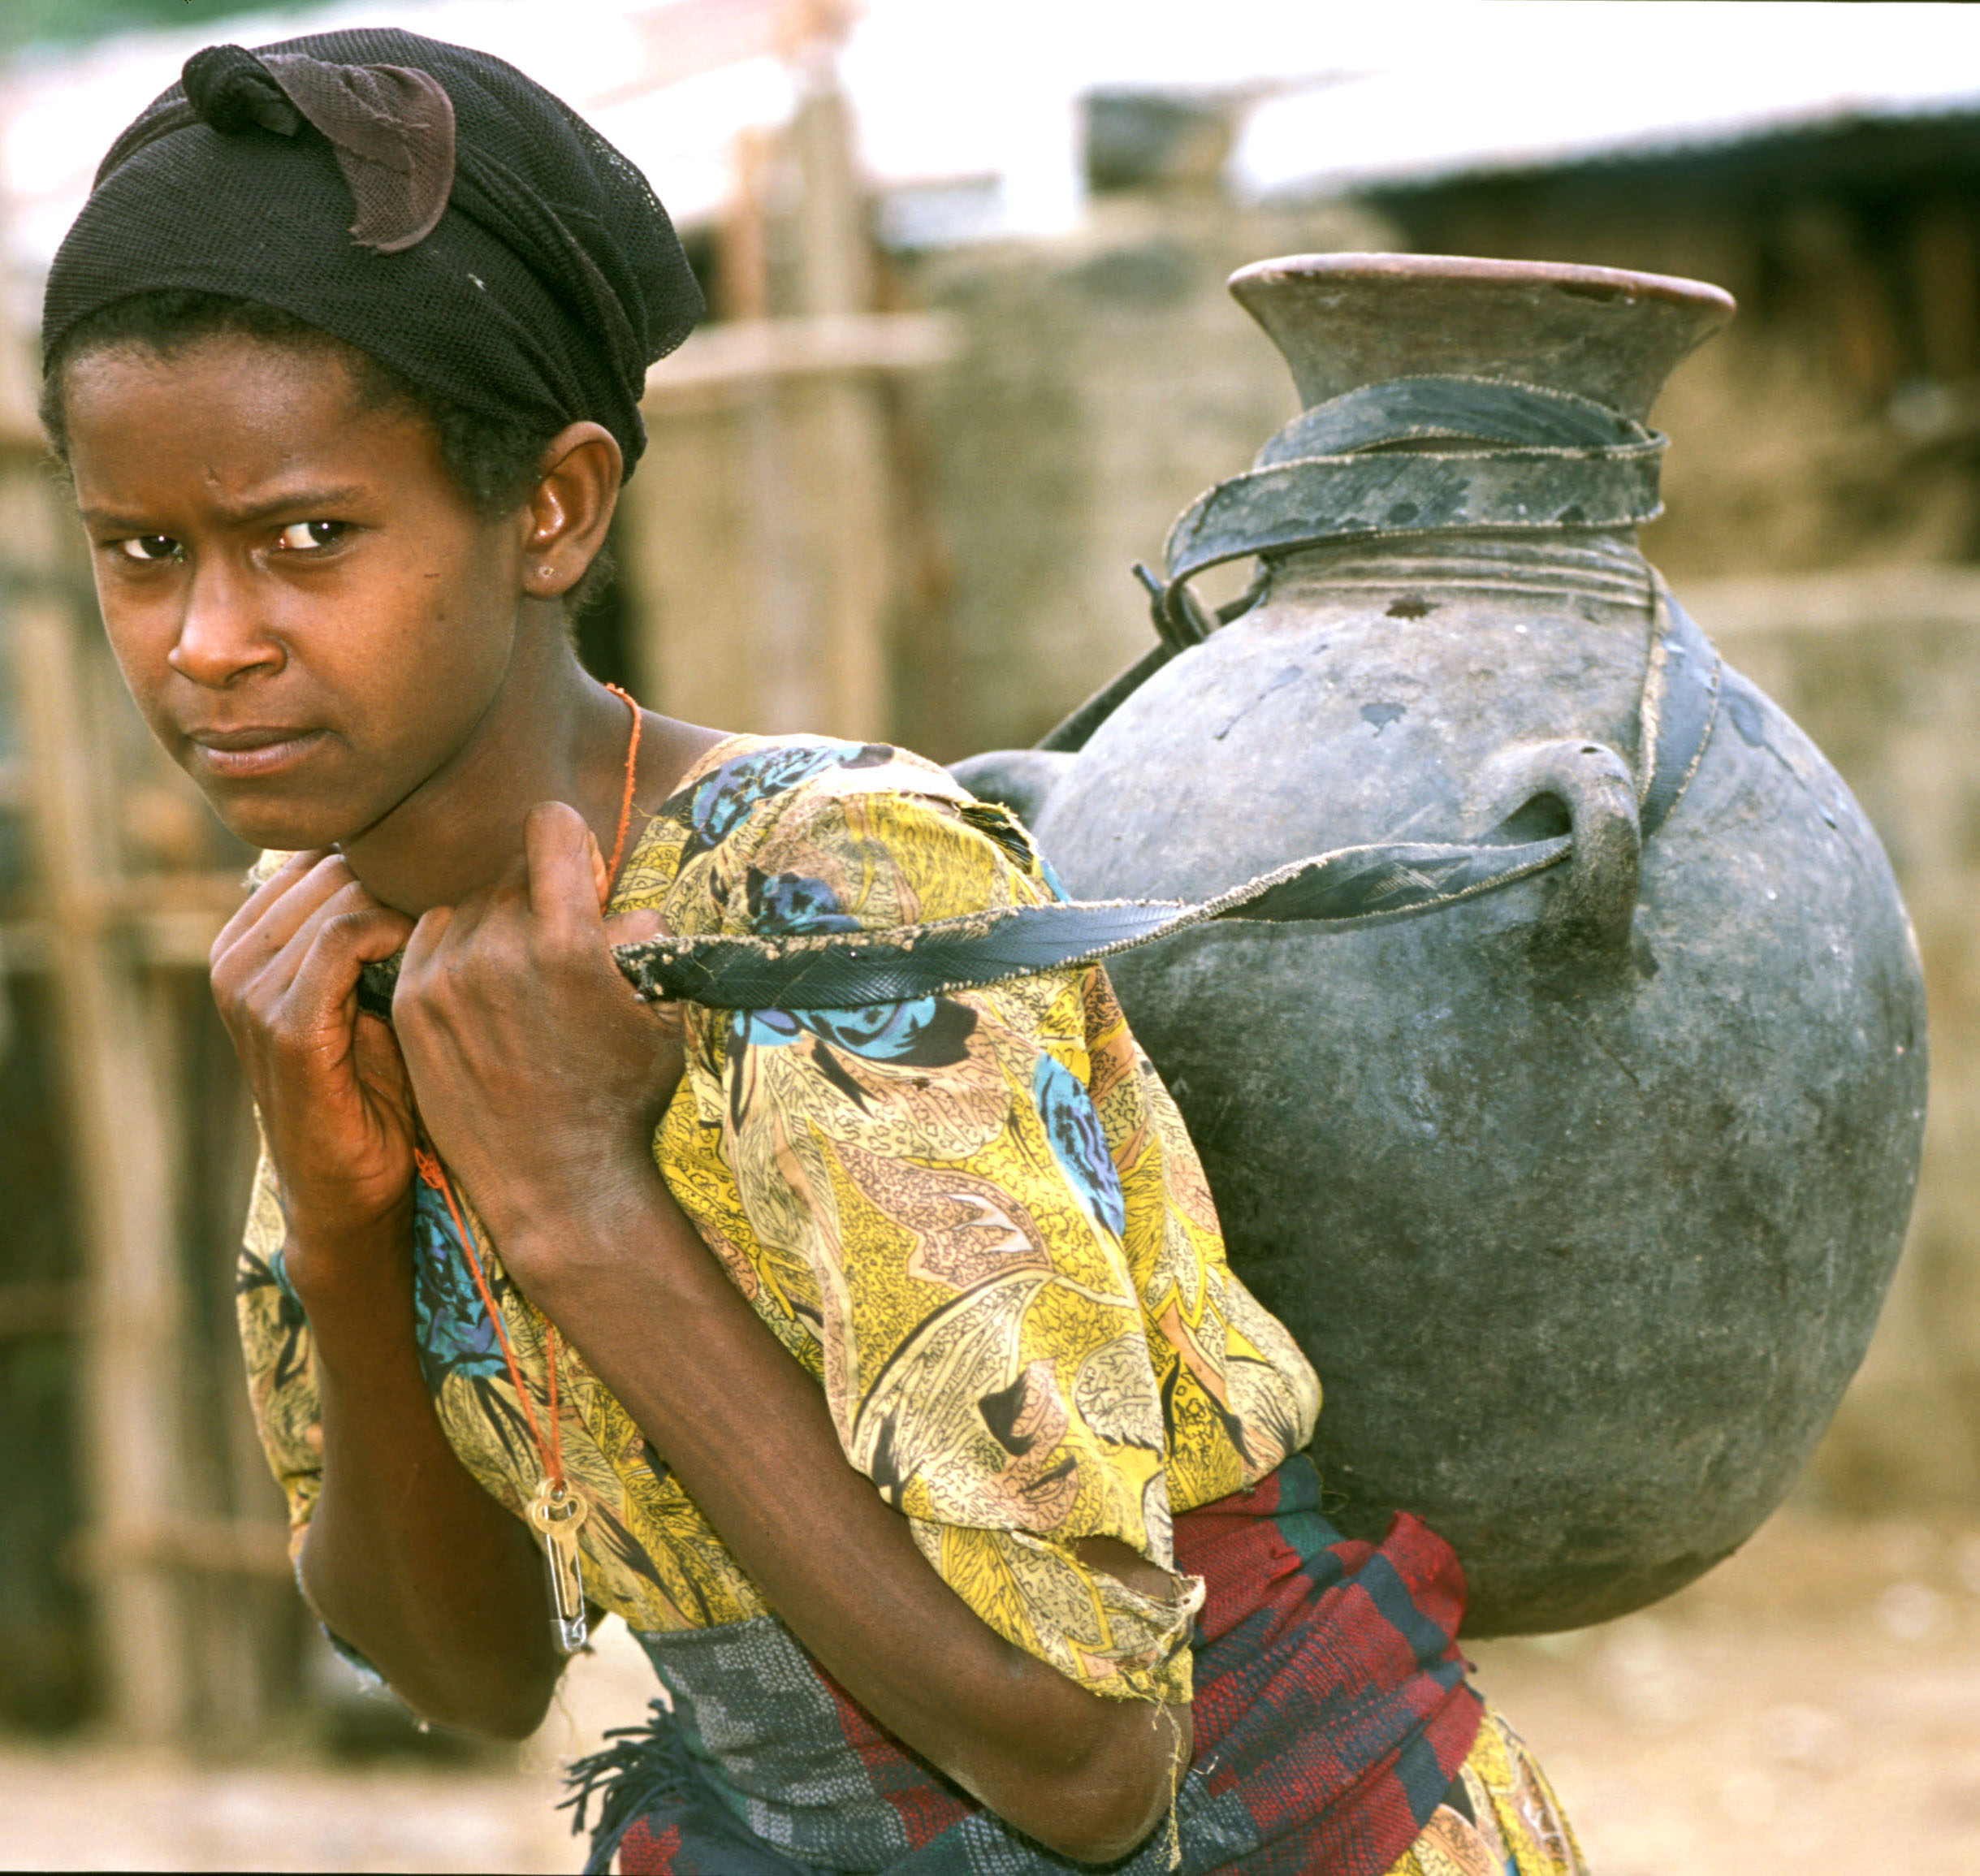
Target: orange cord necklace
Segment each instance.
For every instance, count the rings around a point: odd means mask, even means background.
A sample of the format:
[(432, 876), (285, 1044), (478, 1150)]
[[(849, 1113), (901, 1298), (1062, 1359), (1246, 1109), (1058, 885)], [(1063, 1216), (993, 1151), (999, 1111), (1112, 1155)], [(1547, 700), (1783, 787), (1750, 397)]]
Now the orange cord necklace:
[[(545, 1320), (547, 1438), (484, 1271), (473, 1231), (467, 1224), (444, 1166), (426, 1143), (416, 1148), (415, 1163), (419, 1178), (441, 1195), (462, 1247), (477, 1290), (504, 1356), (509, 1378), (543, 1467), (543, 1477), (525, 1511), (529, 1520), (543, 1540), (550, 1572), (554, 1634), (562, 1652), (573, 1653), (586, 1646), (589, 1626), (577, 1537), (590, 1506), (568, 1484), (562, 1462), (558, 1365), (558, 1338), (555, 1325)], [(622, 688), (609, 683), (605, 687), (628, 705), (632, 719), (615, 840), (601, 894), (601, 911), (607, 902), (624, 856), (632, 810), (642, 724), (640, 707)]]

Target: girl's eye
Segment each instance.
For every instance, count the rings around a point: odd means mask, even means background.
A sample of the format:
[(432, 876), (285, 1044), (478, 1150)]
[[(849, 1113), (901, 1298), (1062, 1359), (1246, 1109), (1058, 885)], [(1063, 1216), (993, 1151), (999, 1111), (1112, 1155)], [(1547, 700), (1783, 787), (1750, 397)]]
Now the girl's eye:
[(277, 538), (279, 548), (288, 551), (309, 551), (335, 545), (346, 532), (346, 524), (326, 521), (309, 521), (290, 524), (281, 530)]
[(170, 537), (153, 535), (125, 538), (115, 543), (115, 551), (128, 559), (141, 563), (156, 562), (180, 557), (183, 551), (176, 540)]

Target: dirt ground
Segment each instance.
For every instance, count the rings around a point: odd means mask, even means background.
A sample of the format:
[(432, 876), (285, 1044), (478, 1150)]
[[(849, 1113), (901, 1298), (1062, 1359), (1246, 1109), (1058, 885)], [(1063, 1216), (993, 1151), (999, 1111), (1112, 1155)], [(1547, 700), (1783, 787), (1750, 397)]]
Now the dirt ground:
[[(1714, 1576), (1653, 1612), (1566, 1637), (1476, 1644), (1478, 1681), (1537, 1748), (1574, 1818), (1596, 1876), (1784, 1876), (1813, 1870), (1980, 1870), (1980, 1528), (1831, 1524), (1786, 1512)], [(352, 1770), (280, 1762), (219, 1766), (88, 1745), (48, 1749), (0, 1744), (0, 1869), (545, 1872), (578, 1870), (582, 1857), (552, 1809), (557, 1762), (639, 1714), (650, 1684), (642, 1658), (616, 1629), (570, 1676), (563, 1707), (509, 1768)]]

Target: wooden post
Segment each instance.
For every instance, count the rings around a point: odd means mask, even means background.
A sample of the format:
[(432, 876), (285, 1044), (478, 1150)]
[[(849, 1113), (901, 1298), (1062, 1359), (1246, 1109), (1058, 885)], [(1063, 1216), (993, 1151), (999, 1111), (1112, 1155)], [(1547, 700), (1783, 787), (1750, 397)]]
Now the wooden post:
[(89, 1493), (109, 1566), (100, 1580), (100, 1624), (112, 1723), (128, 1736), (159, 1742), (175, 1737), (185, 1718), (186, 1667), (178, 1601), (170, 1579), (146, 1558), (136, 1539), (178, 1511), (179, 1308), (168, 1112), (135, 951), (106, 922), (111, 877), (105, 831), (114, 824), (85, 694), (73, 608), (54, 596), (20, 599), (9, 620), (16, 694), (28, 755), (27, 812), (37, 858), (43, 916), (56, 934), (48, 966), (55, 992), (86, 1236), (81, 1390)]
[[(789, 426), (778, 382), (767, 374), (741, 379), (732, 419), (733, 475), (741, 497), (732, 542), (739, 550), (733, 562), (743, 595), (737, 646), (747, 640), (751, 655), (724, 659), (717, 646), (704, 645), (693, 660), (705, 685), (719, 685), (729, 708), (704, 720), (768, 731), (802, 729), (812, 702), (805, 668), (805, 642), (811, 620), (791, 469)], [(771, 309), (769, 196), (778, 158), (777, 139), (752, 128), (737, 137), (734, 150), (735, 189), (722, 239), (723, 283), (743, 331), (766, 331)]]
[[(792, 123), (775, 139), (752, 132), (737, 140), (734, 191), (719, 236), (716, 306), (728, 316), (653, 370), (645, 403), (654, 438), (648, 465), (629, 488), (625, 509), (640, 674), (656, 705), (690, 720), (759, 733), (807, 730), (865, 740), (894, 734), (889, 646), (901, 581), (886, 374), (932, 365), (954, 350), (949, 324), (929, 315), (875, 313), (875, 266), (848, 106), (833, 75), (833, 45), (846, 24), (844, 8), (813, 2), (789, 8), (794, 37), (785, 50), (799, 70), (803, 94)], [(773, 213), (772, 179), (780, 167), (797, 181), (795, 210)]]
[[(806, 470), (802, 494), (814, 593), (802, 652), (810, 695), (803, 700), (812, 728), (857, 738), (881, 738), (893, 733), (887, 639), (894, 565), (889, 452), (877, 386), (869, 378), (834, 376), (802, 387), (793, 410), (793, 427)], [(865, 196), (857, 175), (850, 113), (826, 54), (815, 54), (816, 76), (800, 105), (789, 133), (802, 189), (797, 243), (796, 309), (801, 316), (828, 318), (871, 311), (874, 272)]]

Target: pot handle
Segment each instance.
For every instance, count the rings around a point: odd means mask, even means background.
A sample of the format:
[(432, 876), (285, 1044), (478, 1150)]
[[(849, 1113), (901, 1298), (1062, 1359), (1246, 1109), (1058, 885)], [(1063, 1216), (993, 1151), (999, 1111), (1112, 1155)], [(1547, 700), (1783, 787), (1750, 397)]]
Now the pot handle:
[(1537, 938), (1547, 949), (1581, 952), (1619, 950), (1628, 944), (1638, 893), (1643, 837), (1636, 786), (1629, 767), (1615, 749), (1580, 739), (1565, 739), (1509, 750), (1493, 764), (1494, 793), (1502, 811), (1501, 824), (1541, 798), (1552, 798), (1565, 809), (1570, 821), (1571, 849), (1564, 867), (1558, 873), (1539, 921)]

